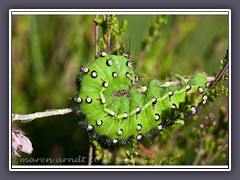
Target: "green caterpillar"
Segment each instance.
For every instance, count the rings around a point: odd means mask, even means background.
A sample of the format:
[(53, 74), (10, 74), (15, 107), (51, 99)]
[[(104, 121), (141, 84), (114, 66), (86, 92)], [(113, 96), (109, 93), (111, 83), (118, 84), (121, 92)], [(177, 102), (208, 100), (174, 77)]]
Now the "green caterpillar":
[[(80, 83), (80, 90), (75, 100), (79, 105), (81, 111), (85, 116), (87, 121), (86, 126), (87, 130), (101, 136), (107, 137), (111, 142), (115, 144), (134, 136), (139, 140), (147, 133), (152, 130), (160, 131), (168, 124), (173, 122), (178, 119), (181, 112), (188, 112), (192, 114), (196, 114), (199, 103), (205, 104), (207, 100), (207, 88), (210, 84), (205, 73), (197, 73), (186, 83), (183, 79), (179, 85), (166, 86), (166, 84), (160, 84), (157, 80), (153, 80), (146, 86), (141, 86), (141, 82), (133, 70), (133, 62), (130, 58), (130, 54), (126, 53), (122, 56), (118, 55), (108, 55), (102, 52), (102, 56), (97, 59), (87, 67), (82, 67), (81, 70), (84, 74)], [(188, 101), (192, 103), (191, 98), (194, 98), (194, 104), (189, 104)]]

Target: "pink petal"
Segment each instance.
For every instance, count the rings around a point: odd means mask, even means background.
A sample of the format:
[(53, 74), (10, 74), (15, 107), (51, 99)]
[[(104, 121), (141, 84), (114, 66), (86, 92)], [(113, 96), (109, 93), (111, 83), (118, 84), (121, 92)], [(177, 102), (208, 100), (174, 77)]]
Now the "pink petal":
[(24, 136), (22, 132), (17, 130), (13, 130), (12, 133), (12, 154), (17, 156), (20, 157), (19, 151), (20, 152), (25, 152), (23, 153), (31, 154), (33, 150), (31, 141), (25, 136)]

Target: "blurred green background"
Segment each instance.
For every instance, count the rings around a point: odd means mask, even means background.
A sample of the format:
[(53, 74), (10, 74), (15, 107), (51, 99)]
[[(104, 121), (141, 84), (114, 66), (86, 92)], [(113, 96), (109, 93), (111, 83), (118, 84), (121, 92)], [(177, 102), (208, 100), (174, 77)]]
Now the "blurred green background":
[[(12, 15), (12, 113), (26, 114), (53, 109), (72, 107), (72, 99), (76, 90), (76, 77), (79, 73), (80, 65), (86, 65), (94, 60), (95, 51), (95, 24), (93, 20), (95, 16), (87, 15)], [(128, 24), (124, 41), (136, 63), (136, 72), (146, 80), (157, 79), (165, 80), (175, 74), (190, 75), (197, 71), (203, 71), (212, 76), (219, 71), (219, 63), (228, 47), (228, 15), (170, 15), (166, 17), (167, 21), (151, 31), (152, 23), (156, 17), (151, 15), (118, 15), (120, 25), (123, 20), (127, 20)], [(33, 144), (34, 152), (30, 155), (23, 155), (23, 157), (45, 158), (50, 157), (55, 159), (64, 157), (73, 158), (88, 156), (89, 141), (87, 135), (79, 125), (82, 117), (73, 113), (68, 115), (38, 119), (26, 124), (14, 123), (12, 127), (22, 129), (30, 139)], [(198, 164), (205, 164), (200, 160), (196, 159), (196, 149), (199, 144), (199, 126), (206, 119), (205, 115), (214, 112), (217, 124), (221, 116), (220, 110), (229, 105), (226, 97), (204, 109), (203, 115), (199, 114), (200, 119), (186, 125), (181, 132), (181, 137), (177, 139), (175, 144), (169, 144), (170, 139), (174, 136), (175, 130), (163, 133), (158, 140), (167, 146), (159, 147), (157, 159), (160, 164), (192, 164), (198, 160)], [(215, 133), (206, 146), (213, 155), (215, 151), (212, 142), (219, 139), (225, 140), (228, 136), (228, 127), (221, 127), (229, 122), (225, 119), (221, 126), (210, 131)], [(227, 164), (227, 150), (225, 149), (212, 164)], [(20, 158), (13, 158), (13, 164), (21, 164)], [(50, 164), (48, 163), (32, 162), (27, 164)], [(52, 164), (75, 164), (73, 163), (57, 163)], [(225, 133), (219, 134), (218, 130)], [(117, 147), (113, 151), (118, 152)], [(87, 162), (78, 164), (87, 164)], [(190, 135), (192, 139), (188, 139)]]

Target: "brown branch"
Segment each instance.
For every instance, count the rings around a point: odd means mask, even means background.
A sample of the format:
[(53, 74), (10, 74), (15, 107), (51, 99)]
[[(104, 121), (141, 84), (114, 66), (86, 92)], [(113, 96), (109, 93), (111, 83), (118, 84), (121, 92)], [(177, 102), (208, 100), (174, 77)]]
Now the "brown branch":
[(214, 80), (210, 88), (209, 89), (210, 92), (216, 84), (225, 76), (228, 71), (229, 66), (228, 63), (227, 63), (221, 71), (218, 76), (215, 80), (215, 82)]

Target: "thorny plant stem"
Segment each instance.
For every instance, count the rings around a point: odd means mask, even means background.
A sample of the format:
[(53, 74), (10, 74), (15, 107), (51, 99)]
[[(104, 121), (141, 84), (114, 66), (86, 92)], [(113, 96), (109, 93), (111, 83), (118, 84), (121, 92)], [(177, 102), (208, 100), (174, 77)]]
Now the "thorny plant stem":
[(72, 112), (73, 110), (70, 108), (64, 108), (66, 109), (61, 109), (49, 110), (42, 112), (38, 112), (31, 114), (12, 114), (12, 121), (29, 121), (45, 117), (60, 115), (64, 115)]

